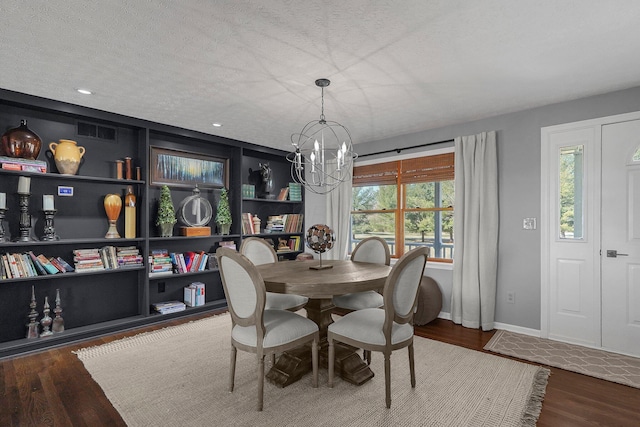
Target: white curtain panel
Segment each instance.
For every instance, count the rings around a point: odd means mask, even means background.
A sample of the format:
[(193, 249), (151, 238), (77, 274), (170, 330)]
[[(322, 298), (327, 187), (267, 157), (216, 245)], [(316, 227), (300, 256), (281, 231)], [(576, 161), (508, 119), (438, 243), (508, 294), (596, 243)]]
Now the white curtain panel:
[(351, 167), (349, 177), (335, 189), (326, 195), (326, 211), (327, 225), (333, 229), (335, 236), (335, 241), (333, 249), (323, 254), (323, 259), (328, 259), (343, 260), (348, 258), (348, 247), (350, 240), (350, 214), (352, 207), (352, 179), (353, 167)]
[(453, 322), (471, 328), (480, 328), (491, 331), (494, 327), (495, 302), (497, 275), (498, 229), (499, 221), (496, 136), (495, 131), (455, 138), (455, 188), (454, 225), (455, 247), (453, 273), (453, 284), (451, 302), (451, 314)]

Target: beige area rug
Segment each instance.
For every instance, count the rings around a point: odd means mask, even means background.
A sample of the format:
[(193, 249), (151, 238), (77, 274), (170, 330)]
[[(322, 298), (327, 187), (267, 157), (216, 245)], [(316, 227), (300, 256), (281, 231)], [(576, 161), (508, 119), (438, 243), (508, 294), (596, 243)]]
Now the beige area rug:
[(640, 358), (632, 357), (552, 340), (534, 337), (502, 330), (498, 330), (484, 348), (486, 350), (554, 367), (634, 387), (640, 389)]
[(549, 374), (547, 369), (480, 352), (417, 337), (415, 341), (415, 354), (417, 385), (413, 390), (410, 385), (407, 350), (399, 350), (392, 355), (392, 408), (387, 410), (385, 403), (383, 359), (379, 353), (373, 353), (372, 369), (377, 375), (359, 388), (337, 378), (333, 389), (327, 388), (327, 369), (320, 369), (320, 383), (317, 389), (312, 388), (310, 373), (293, 385), (280, 389), (265, 381), (263, 413), (255, 410), (257, 398), (256, 364), (254, 355), (238, 351), (235, 392), (228, 393), (230, 345), (230, 316), (226, 314), (131, 337), (96, 347), (81, 349), (76, 354), (129, 426), (406, 426), (533, 426), (538, 418)]

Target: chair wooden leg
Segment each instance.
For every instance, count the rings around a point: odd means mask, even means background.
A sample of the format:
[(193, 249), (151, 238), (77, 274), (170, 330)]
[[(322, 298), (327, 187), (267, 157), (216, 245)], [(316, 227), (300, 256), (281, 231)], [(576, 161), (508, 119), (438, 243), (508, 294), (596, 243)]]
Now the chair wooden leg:
[(264, 355), (258, 357), (258, 403), (257, 410), (262, 412), (263, 406), (263, 400), (264, 378)]
[(271, 355), (271, 366), (274, 366), (275, 364), (276, 359), (276, 355), (277, 354), (273, 353)]
[(411, 387), (415, 389), (416, 381), (415, 375), (414, 356), (414, 350), (413, 343), (412, 343), (408, 346), (409, 362), (411, 381)]
[(318, 340), (314, 339), (312, 343), (312, 369), (313, 375), (312, 386), (315, 388), (319, 387), (318, 386)]
[(364, 353), (365, 358), (367, 362), (367, 365), (370, 365), (371, 363), (371, 359), (372, 355), (371, 354), (372, 352), (368, 350), (365, 350)]
[(391, 353), (387, 353), (385, 352), (384, 356), (385, 362), (384, 360), (385, 366), (385, 395), (386, 407), (390, 409), (391, 403), (391, 392), (390, 363), (390, 359)]
[(232, 345), (231, 347), (230, 366), (229, 392), (233, 392), (234, 388), (234, 381), (236, 362), (237, 349)]
[(334, 375), (335, 352), (334, 342), (333, 339), (328, 339), (328, 385), (331, 389), (333, 387)]

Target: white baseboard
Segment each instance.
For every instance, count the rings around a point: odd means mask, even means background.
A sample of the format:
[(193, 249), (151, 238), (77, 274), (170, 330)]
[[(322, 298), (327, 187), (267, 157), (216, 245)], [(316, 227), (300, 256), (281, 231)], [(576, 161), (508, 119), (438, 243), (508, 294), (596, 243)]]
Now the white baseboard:
[[(495, 329), (505, 330), (508, 331), (536, 337), (540, 337), (541, 335), (540, 330), (522, 327), (514, 325), (506, 324), (495, 322), (494, 325)], [(439, 312), (438, 318), (447, 320), (451, 320), (451, 314), (447, 312)]]
[(532, 329), (514, 325), (506, 324), (495, 322), (494, 325), (496, 329), (504, 330), (525, 335), (536, 337), (540, 337), (541, 335), (540, 330)]

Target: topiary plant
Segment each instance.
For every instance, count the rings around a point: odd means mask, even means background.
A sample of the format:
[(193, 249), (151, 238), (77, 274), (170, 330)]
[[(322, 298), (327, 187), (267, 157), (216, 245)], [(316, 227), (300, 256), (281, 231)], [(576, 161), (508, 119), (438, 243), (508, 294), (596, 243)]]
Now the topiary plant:
[(221, 234), (228, 234), (229, 227), (232, 223), (232, 218), (229, 203), (227, 191), (225, 188), (222, 188), (219, 201), (218, 202), (216, 215), (215, 220), (217, 224), (220, 228), (222, 230)]
[(170, 237), (172, 234), (173, 226), (177, 221), (169, 187), (166, 185), (162, 185), (156, 221), (156, 225), (160, 227), (162, 237)]

